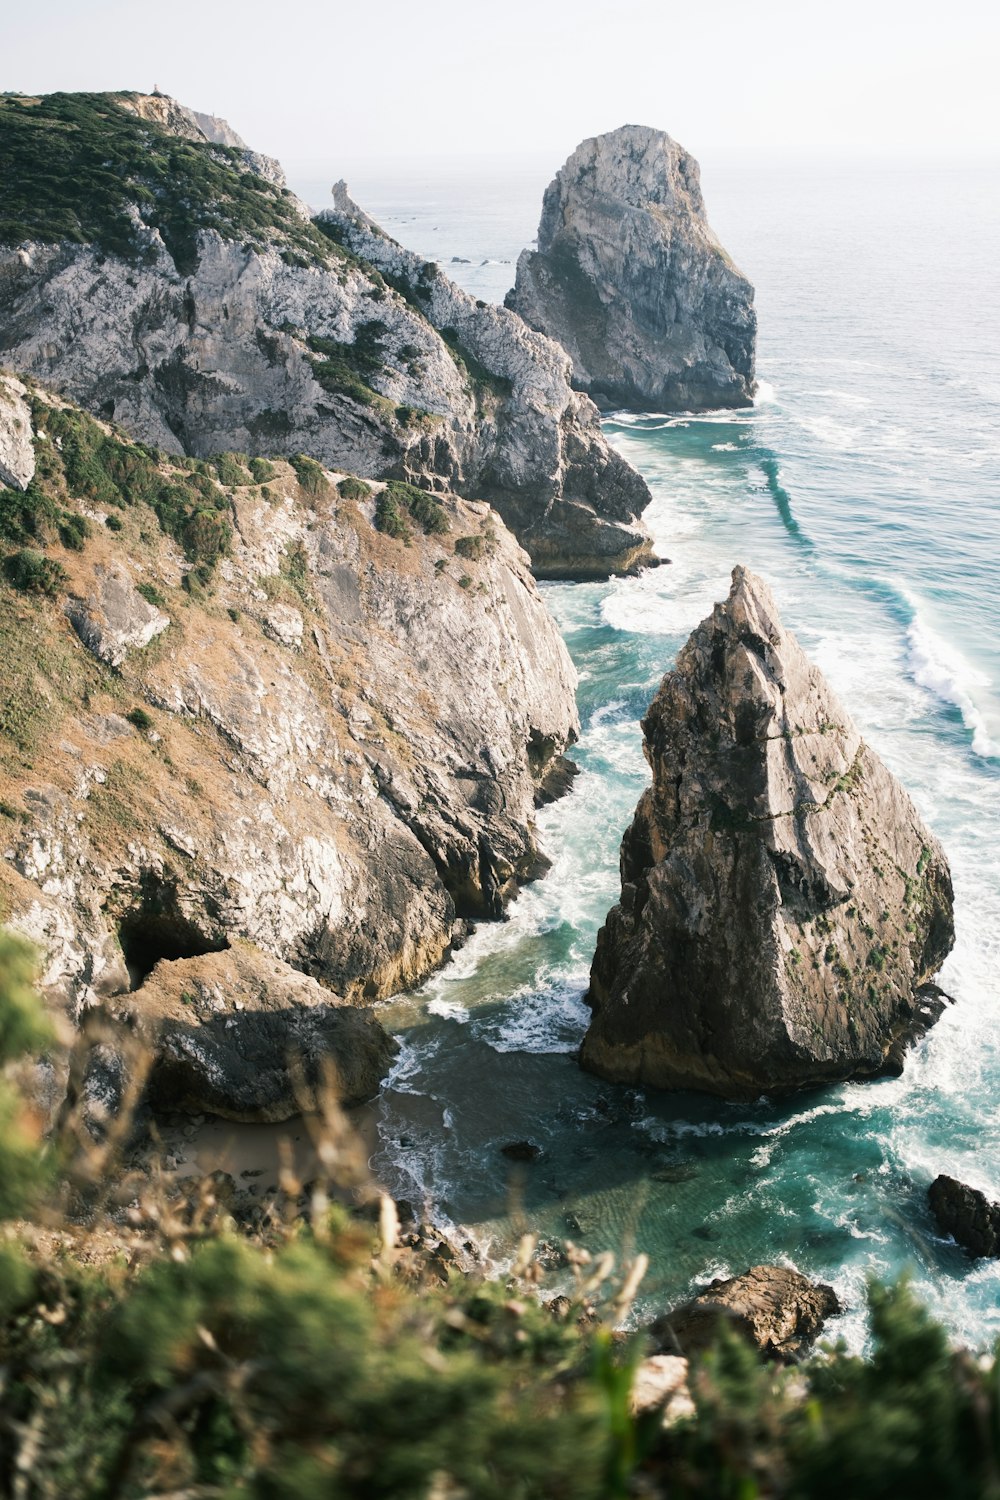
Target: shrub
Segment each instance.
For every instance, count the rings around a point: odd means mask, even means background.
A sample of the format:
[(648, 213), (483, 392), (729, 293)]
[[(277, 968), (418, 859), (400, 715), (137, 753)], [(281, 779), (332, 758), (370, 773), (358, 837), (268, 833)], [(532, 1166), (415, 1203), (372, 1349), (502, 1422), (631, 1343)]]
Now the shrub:
[(123, 523), (120, 517), (113, 513), (108, 515), (105, 523), (108, 529), (117, 533), (123, 531)]
[(398, 505), (405, 506), (411, 516), (427, 534), (443, 534), (449, 532), (450, 528), (446, 513), (441, 505), (433, 496), (404, 481), (389, 480), (386, 487)]
[(228, 488), (240, 487), (249, 483), (250, 475), (244, 465), (247, 461), (245, 455), (228, 452), (217, 456), (212, 463), (219, 482)]
[(14, 587), (24, 592), (37, 593), (54, 597), (67, 578), (66, 572), (60, 563), (31, 548), (24, 548), (7, 558), (4, 565), (5, 573)]
[(79, 551), (83, 551), (85, 540), (93, 533), (89, 520), (85, 517), (77, 513), (67, 513), (59, 524), (59, 535), (63, 544), (67, 549)]
[(389, 536), (402, 541), (409, 545), (412, 538), (412, 532), (393, 492), (388, 487), (377, 496), (374, 523), (377, 529)]
[(455, 544), (455, 551), (456, 555), (470, 561), (478, 562), (492, 555), (496, 548), (496, 534), (490, 529), (483, 533), (468, 535), (457, 538)]
[(147, 733), (154, 727), (154, 721), (150, 714), (141, 706), (136, 706), (126, 715), (126, 719), (140, 732)]
[(371, 496), (371, 487), (364, 481), (354, 476), (347, 476), (338, 483), (338, 494), (346, 500), (363, 500)]
[(299, 485), (309, 495), (315, 498), (325, 493), (328, 484), (325, 473), (321, 465), (313, 459), (301, 453), (293, 456), (290, 461), (295, 472)]
[(256, 484), (266, 484), (273, 480), (277, 477), (277, 470), (274, 464), (265, 458), (254, 457), (249, 460), (250, 475)]
[(166, 603), (165, 597), (154, 584), (147, 582), (142, 582), (137, 585), (137, 592), (150, 604), (158, 608), (163, 608)]

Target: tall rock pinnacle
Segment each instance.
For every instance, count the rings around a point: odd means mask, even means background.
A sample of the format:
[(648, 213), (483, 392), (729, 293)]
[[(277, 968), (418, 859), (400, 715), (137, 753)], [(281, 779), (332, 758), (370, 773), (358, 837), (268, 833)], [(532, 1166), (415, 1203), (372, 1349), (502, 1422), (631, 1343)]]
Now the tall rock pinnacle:
[(643, 719), (646, 754), (654, 775), (621, 845), (622, 895), (599, 935), (589, 994), (594, 1013), (580, 1056), (584, 1067), (610, 1078), (668, 1088), (698, 1088), (733, 1099), (899, 1069), (901, 1048), (941, 1013), (940, 992), (929, 984), (953, 944), (951, 879), (943, 849), (922, 822), (906, 792), (867, 745), (823, 678), (781, 623), (772, 596), (763, 581), (738, 566), (729, 597), (693, 633)]
[(747, 406), (753, 399), (756, 326), (752, 285), (734, 265), (707, 223), (697, 161), (664, 132), (629, 124), (580, 144), (545, 192), (536, 250), (525, 250), (519, 259), (515, 286), (506, 301), (529, 325), (561, 343), (573, 360), (574, 384), (604, 406), (663, 411)]

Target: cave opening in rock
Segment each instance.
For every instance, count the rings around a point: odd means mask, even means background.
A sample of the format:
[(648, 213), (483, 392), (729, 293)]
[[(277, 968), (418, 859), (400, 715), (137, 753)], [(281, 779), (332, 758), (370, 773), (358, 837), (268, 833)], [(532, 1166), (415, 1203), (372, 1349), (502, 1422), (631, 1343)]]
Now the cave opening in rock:
[(142, 880), (138, 903), (121, 918), (118, 929), (119, 940), (133, 991), (139, 988), (158, 962), (192, 957), (229, 948), (229, 941), (215, 929), (209, 914), (205, 913), (205, 925), (201, 926), (192, 914), (183, 911), (175, 881), (147, 874)]

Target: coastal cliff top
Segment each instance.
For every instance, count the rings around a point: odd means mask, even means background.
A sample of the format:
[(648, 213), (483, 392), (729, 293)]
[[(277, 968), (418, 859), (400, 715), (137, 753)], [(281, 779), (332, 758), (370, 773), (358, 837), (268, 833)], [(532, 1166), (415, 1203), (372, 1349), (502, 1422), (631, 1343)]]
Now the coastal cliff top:
[(0, 178), (5, 186), (0, 222), (0, 244), (94, 242), (107, 253), (139, 261), (148, 249), (136, 211), (144, 224), (158, 230), (180, 269), (192, 267), (198, 231), (213, 228), (224, 238), (256, 246), (272, 242), (311, 263), (326, 263), (334, 252), (330, 244), (308, 221), (307, 213), (285, 184), (277, 163), (248, 149), (224, 122), (189, 110), (166, 97), (127, 93), (55, 93), (44, 96), (0, 96)]

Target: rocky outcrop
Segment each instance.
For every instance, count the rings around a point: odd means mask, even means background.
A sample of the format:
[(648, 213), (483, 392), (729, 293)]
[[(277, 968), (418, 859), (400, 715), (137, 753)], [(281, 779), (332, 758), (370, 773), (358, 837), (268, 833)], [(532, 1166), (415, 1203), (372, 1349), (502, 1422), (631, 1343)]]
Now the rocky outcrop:
[[(574, 668), (516, 541), (486, 504), (339, 479), (319, 466), (271, 462), (253, 476), (233, 460), (216, 467), (155, 460), (94, 419), (37, 395), (36, 418), (52, 506), (87, 522), (86, 536), (59, 523), (77, 545), (63, 546), (55, 529), (47, 551), (60, 570), (57, 597), (20, 593), (0, 581), (0, 629), (7, 644), (0, 727), (0, 905), (45, 954), (45, 987), (73, 1016), (129, 988), (138, 1006), (156, 964), (196, 958), (243, 940), (349, 1001), (369, 1002), (414, 984), (440, 963), (469, 919), (499, 916), (521, 882), (545, 868), (534, 837), (534, 806), (564, 774), (564, 753), (577, 733)], [(68, 499), (83, 479), (104, 501)], [(141, 643), (162, 616), (170, 627)], [(152, 613), (131, 628), (138, 603)]]
[(157, 964), (142, 988), (114, 1007), (115, 1015), (138, 1029), (153, 1055), (147, 1088), (153, 1110), (207, 1113), (236, 1121), (276, 1123), (315, 1106), (317, 1094), (329, 1085), (346, 1108), (374, 1096), (398, 1048), (373, 1015), (343, 1003), (316, 981), (242, 942), (229, 950)]
[(654, 1327), (655, 1335), (688, 1357), (711, 1347), (723, 1326), (746, 1340), (765, 1357), (786, 1362), (796, 1362), (806, 1354), (828, 1318), (842, 1312), (835, 1290), (826, 1284), (815, 1283), (791, 1268), (758, 1264), (739, 1277), (726, 1279), (716, 1278), (692, 1300), (661, 1319)]
[[(652, 559), (650, 538), (639, 518), (650, 497), (645, 483), (605, 441), (594, 404), (572, 389), (566, 353), (506, 310), (477, 303), (451, 284), (438, 268), (394, 246), (341, 192), (337, 208), (312, 224), (274, 170), (208, 120), (160, 96), (108, 95), (93, 116), (70, 96), (4, 104), (6, 129), (32, 113), (10, 199), (23, 201), (23, 228), (4, 222), (9, 248), (0, 249), (0, 357), (172, 455), (307, 453), (334, 468), (370, 478), (398, 478), (495, 504), (544, 576), (601, 577), (634, 570)], [(115, 180), (122, 201), (104, 204), (106, 176), (95, 182), (65, 166), (60, 215), (48, 218), (31, 194), (49, 110), (62, 144), (114, 130), (117, 153), (135, 159)], [(185, 146), (170, 172), (150, 183), (143, 174), (168, 159), (177, 136)], [(64, 224), (73, 212), (88, 229), (67, 242)]]
[(133, 583), (124, 567), (115, 564), (108, 568), (99, 565), (95, 570), (93, 590), (88, 599), (72, 598), (66, 602), (66, 613), (82, 642), (99, 658), (113, 667), (120, 667), (131, 651), (143, 648), (170, 626), (169, 617), (143, 597)]
[(945, 855), (899, 784), (861, 737), (846, 711), (780, 620), (773, 598), (762, 580), (738, 566), (729, 597), (693, 633), (643, 719), (645, 749), (654, 777), (622, 842), (622, 896), (599, 935), (589, 988), (593, 1017), (582, 1047), (581, 1063), (604, 1077), (668, 1088), (695, 1088), (737, 1099), (899, 1068), (902, 1045), (936, 1019), (942, 999), (930, 983), (953, 943), (952, 887)]
[(582, 142), (545, 192), (536, 250), (525, 250), (519, 259), (515, 287), (506, 300), (530, 325), (562, 344), (572, 359), (574, 384), (604, 406), (651, 411), (696, 410), (749, 405), (753, 399), (756, 326), (752, 286), (734, 265), (708, 225), (695, 158), (663, 132), (631, 125)]
[(26, 490), (35, 473), (35, 461), (30, 410), (24, 385), (13, 377), (0, 375), (0, 484), (21, 492)]
[(974, 1258), (1000, 1258), (1000, 1203), (991, 1202), (985, 1194), (945, 1174), (940, 1174), (929, 1187), (929, 1204), (943, 1234), (950, 1236)]
[(430, 264), (393, 242), (352, 202), (342, 181), (334, 187), (335, 207), (317, 220), (392, 286), (400, 287), (444, 340), (449, 352), (471, 385), (479, 416), (474, 449), (463, 446), (459, 459), (464, 480), (458, 485), (491, 502), (531, 555), (536, 574), (545, 577), (598, 577), (631, 572), (653, 561), (649, 536), (639, 518), (650, 497), (644, 481), (601, 437), (595, 405), (571, 389), (571, 371), (564, 351), (506, 309), (476, 301)]

